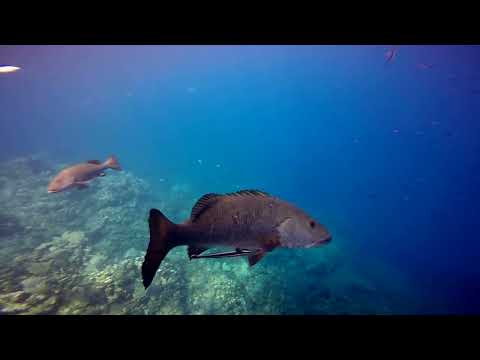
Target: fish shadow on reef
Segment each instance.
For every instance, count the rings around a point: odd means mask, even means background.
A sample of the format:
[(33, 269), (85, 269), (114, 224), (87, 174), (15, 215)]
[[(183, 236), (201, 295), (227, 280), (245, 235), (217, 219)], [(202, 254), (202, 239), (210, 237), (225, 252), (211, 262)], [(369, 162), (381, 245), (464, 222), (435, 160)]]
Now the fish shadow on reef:
[(2, 238), (11, 236), (20, 233), (24, 232), (24, 228), (21, 224), (19, 220), (15, 217), (11, 215), (5, 214), (0, 213), (0, 239)]
[(189, 295), (188, 292), (187, 286), (186, 286), (188, 279), (187, 279), (185, 270), (183, 269), (179, 274), (179, 278), (181, 279), (180, 283), (185, 285), (181, 286), (181, 291), (182, 295), (179, 300), (179, 307), (183, 313), (184, 314), (189, 314), (191, 313), (191, 309), (189, 307), (188, 302), (187, 300)]
[(48, 171), (52, 171), (54, 169), (53, 168), (50, 164), (43, 160), (30, 157), (26, 159), (26, 164), (28, 167), (32, 172), (32, 173), (36, 175), (48, 170)]

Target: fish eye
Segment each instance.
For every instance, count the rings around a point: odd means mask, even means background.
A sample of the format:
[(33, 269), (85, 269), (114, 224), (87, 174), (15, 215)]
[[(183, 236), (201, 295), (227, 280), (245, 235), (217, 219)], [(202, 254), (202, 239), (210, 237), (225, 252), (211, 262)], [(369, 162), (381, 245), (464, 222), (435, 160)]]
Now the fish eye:
[(314, 221), (310, 221), (309, 225), (310, 225), (311, 228), (314, 228), (315, 226), (315, 222)]

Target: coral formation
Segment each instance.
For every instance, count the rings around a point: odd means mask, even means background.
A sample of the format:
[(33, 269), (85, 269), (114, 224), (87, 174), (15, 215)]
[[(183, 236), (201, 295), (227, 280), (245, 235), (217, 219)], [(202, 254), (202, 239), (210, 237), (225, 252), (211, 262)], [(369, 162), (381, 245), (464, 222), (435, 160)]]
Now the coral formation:
[(336, 243), (324, 248), (304, 250), (278, 250), (268, 256), (251, 269), (243, 259), (205, 259), (188, 261), (185, 248), (175, 248), (164, 261), (151, 287), (146, 292), (141, 283), (140, 268), (148, 241), (147, 213), (150, 207), (160, 208), (175, 221), (185, 221), (198, 194), (188, 184), (177, 184), (159, 191), (127, 171), (97, 179), (86, 189), (47, 195), (46, 187), (51, 177), (62, 167), (38, 156), (16, 159), (0, 164), (0, 202), (10, 206), (2, 208), (0, 219), (0, 314), (306, 314), (350, 314), (397, 313), (413, 311), (401, 297), (400, 292), (359, 273), (348, 262), (348, 254)]

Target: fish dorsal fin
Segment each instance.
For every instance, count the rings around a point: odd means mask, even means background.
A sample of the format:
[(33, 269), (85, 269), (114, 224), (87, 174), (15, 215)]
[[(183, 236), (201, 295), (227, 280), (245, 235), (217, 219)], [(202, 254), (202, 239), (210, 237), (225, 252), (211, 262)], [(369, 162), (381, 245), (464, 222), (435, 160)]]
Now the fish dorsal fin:
[(214, 203), (219, 198), (225, 196), (231, 197), (240, 196), (263, 196), (261, 197), (271, 196), (267, 193), (259, 190), (242, 190), (232, 193), (228, 193), (224, 195), (215, 193), (209, 193), (202, 196), (195, 204), (192, 209), (191, 214), (191, 221), (195, 221), (201, 213)]
[(266, 197), (271, 196), (271, 195), (265, 192), (259, 190), (253, 189), (248, 189), (246, 190), (242, 190), (232, 193), (228, 193), (224, 195), (227, 196), (261, 196)]
[(209, 193), (204, 195), (195, 203), (195, 204), (192, 209), (191, 214), (191, 221), (195, 221), (201, 213), (205, 210), (213, 203), (214, 203), (217, 198), (221, 196), (220, 194), (213, 193)]
[(101, 164), (101, 161), (97, 160), (88, 160), (87, 163), (93, 164), (97, 164), (97, 165)]

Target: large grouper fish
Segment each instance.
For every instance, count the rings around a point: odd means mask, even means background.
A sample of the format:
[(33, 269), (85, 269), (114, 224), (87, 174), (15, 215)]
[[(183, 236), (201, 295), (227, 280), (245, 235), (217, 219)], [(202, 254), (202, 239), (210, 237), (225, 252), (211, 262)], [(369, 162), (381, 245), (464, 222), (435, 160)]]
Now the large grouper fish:
[[(249, 265), (253, 266), (264, 257), (266, 253), (280, 247), (287, 248), (307, 248), (320, 246), (329, 243), (332, 237), (327, 228), (313, 219), (302, 210), (285, 201), (258, 190), (242, 190), (234, 193), (222, 194), (209, 193), (203, 196), (198, 200), (192, 209), (190, 218), (182, 224), (174, 224), (157, 209), (150, 209), (149, 220), (150, 240), (142, 267), (142, 276), (145, 289), (149, 287), (162, 261), (171, 249), (177, 246), (188, 246), (188, 255), (190, 259), (247, 256)], [(234, 251), (201, 255), (204, 251), (216, 247), (231, 247)]]

